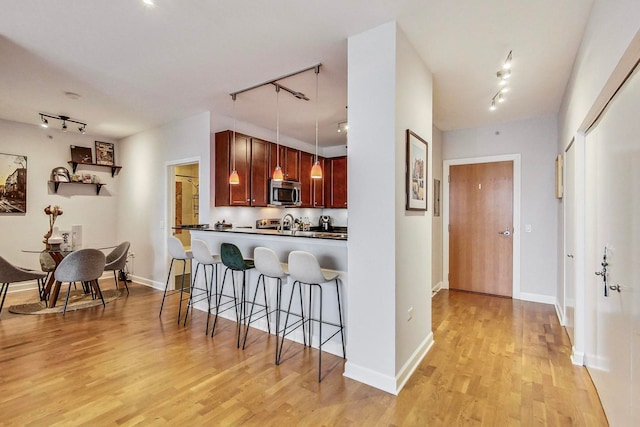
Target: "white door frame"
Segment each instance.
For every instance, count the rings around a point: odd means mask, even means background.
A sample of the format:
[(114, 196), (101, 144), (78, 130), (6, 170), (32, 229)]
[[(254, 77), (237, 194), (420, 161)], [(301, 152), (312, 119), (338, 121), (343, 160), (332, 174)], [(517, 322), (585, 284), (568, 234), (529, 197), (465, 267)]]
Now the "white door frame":
[(449, 224), (449, 185), (450, 167), (453, 165), (460, 165), (509, 161), (513, 161), (513, 264), (512, 268), (513, 274), (512, 297), (515, 299), (521, 299), (520, 284), (520, 230), (521, 173), (521, 155), (516, 153), (503, 155), (444, 160), (443, 165), (443, 192), (442, 194), (443, 206), (442, 234), (443, 238), (443, 287), (449, 290), (449, 232), (448, 228)]
[[(165, 161), (165, 171), (164, 175), (165, 185), (165, 192), (163, 204), (165, 207), (164, 223), (165, 227), (164, 250), (164, 258), (169, 259), (167, 238), (172, 235), (173, 214), (175, 199), (175, 187), (173, 179), (175, 174), (175, 166), (197, 163), (199, 165), (198, 172), (199, 182), (202, 182), (202, 165), (201, 157), (193, 157), (169, 161)], [(199, 203), (201, 203), (202, 193), (201, 191)], [(169, 274), (167, 269), (165, 277)]]

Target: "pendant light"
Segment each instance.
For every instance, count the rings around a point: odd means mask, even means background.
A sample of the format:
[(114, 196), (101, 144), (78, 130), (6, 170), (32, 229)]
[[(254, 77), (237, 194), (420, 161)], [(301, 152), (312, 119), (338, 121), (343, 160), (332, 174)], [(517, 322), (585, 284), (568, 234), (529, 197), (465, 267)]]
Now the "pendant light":
[(318, 83), (319, 65), (315, 67), (316, 83), (316, 90), (315, 121), (315, 160), (314, 164), (311, 169), (311, 179), (323, 179), (323, 173), (318, 158)]
[(279, 161), (279, 151), (280, 153), (279, 144), (279, 98), (280, 86), (277, 84), (275, 84), (276, 92), (276, 143), (277, 147), (276, 152), (276, 166), (273, 172), (272, 179), (274, 181), (283, 181), (283, 173), (280, 166)]
[(240, 184), (239, 176), (236, 170), (235, 160), (236, 130), (236, 118), (235, 107), (236, 97), (235, 93), (232, 97), (233, 101), (233, 135), (232, 148), (231, 146), (232, 152), (232, 171), (229, 177), (229, 185), (236, 185)]

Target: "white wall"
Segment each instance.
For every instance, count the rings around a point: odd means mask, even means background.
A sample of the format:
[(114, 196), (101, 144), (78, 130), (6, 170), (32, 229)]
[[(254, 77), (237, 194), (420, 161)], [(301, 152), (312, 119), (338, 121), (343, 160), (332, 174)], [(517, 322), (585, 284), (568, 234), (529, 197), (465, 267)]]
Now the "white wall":
[[(557, 208), (558, 202), (555, 196), (555, 159), (557, 151), (557, 121), (555, 116), (546, 116), (485, 127), (444, 132), (443, 157), (446, 160), (520, 153), (521, 157), (521, 231), (521, 298), (555, 304), (557, 281)], [(523, 232), (526, 224), (530, 224), (533, 232), (527, 233)]]
[[(433, 179), (440, 179), (441, 191), (440, 216), (435, 216), (432, 209), (432, 253), (431, 257), (432, 261), (432, 289), (442, 285), (443, 279), (443, 263), (442, 252), (443, 248), (442, 233), (442, 192), (444, 188), (443, 175), (443, 159), (442, 155), (443, 137), (443, 133), (438, 128), (434, 126), (432, 132), (432, 154), (433, 160), (431, 164), (433, 172)], [(431, 198), (433, 201), (433, 191)]]
[[(422, 359), (433, 341), (431, 330), (431, 261), (432, 239), (432, 174), (433, 170), (432, 105), (432, 75), (399, 28), (396, 34), (396, 52), (395, 173), (396, 285), (396, 375), (401, 388)], [(428, 142), (427, 177), (427, 211), (406, 211), (406, 129), (410, 129)], [(409, 320), (408, 311), (413, 308), (413, 318)]]
[[(561, 153), (574, 138), (577, 151), (581, 155), (576, 158), (575, 172), (577, 217), (569, 220), (574, 221), (578, 231), (575, 244), (576, 283), (575, 338), (573, 353), (574, 363), (582, 364), (585, 347), (585, 334), (593, 327), (592, 318), (585, 313), (586, 297), (585, 281), (592, 273), (594, 267), (585, 265), (585, 223), (583, 214), (585, 207), (585, 180), (590, 171), (585, 168), (584, 156), (585, 148), (585, 139), (583, 134), (640, 56), (640, 2), (633, 0), (596, 0), (592, 9), (559, 112), (559, 135), (557, 152)], [(564, 276), (564, 230), (563, 205), (559, 204), (557, 214), (559, 223), (558, 256), (558, 293), (562, 291), (561, 281)]]
[[(96, 197), (96, 187), (91, 185), (60, 185), (58, 193), (54, 193), (53, 186), (48, 183), (52, 169), (61, 166), (71, 169), (67, 162), (70, 160), (70, 145), (91, 147), (95, 158), (95, 140), (107, 142), (116, 142), (107, 138), (70, 132), (65, 133), (52, 128), (44, 129), (38, 126), (0, 120), (0, 153), (27, 155), (27, 214), (0, 214), (0, 227), (2, 235), (0, 242), (0, 255), (11, 262), (24, 267), (40, 270), (38, 254), (23, 253), (22, 249), (44, 250), (43, 236), (49, 229), (48, 217), (42, 210), (48, 205), (59, 205), (63, 210), (63, 215), (59, 216), (55, 224), (62, 230), (71, 230), (71, 225), (83, 224), (83, 247), (103, 247), (118, 244), (115, 232), (117, 225), (117, 219), (115, 214), (120, 186), (120, 177), (111, 178), (111, 169), (89, 166), (81, 170), (96, 175), (106, 184), (102, 189), (100, 195)], [(116, 164), (122, 161), (119, 143), (115, 143)], [(14, 284), (11, 289), (18, 289)]]
[(348, 154), (348, 195), (349, 213), (348, 270), (350, 286), (347, 291), (349, 303), (347, 318), (350, 319), (345, 372), (346, 376), (390, 392), (395, 392), (395, 248), (396, 244), (395, 221), (395, 138), (396, 25), (394, 21), (348, 39), (348, 120), (350, 124)]
[[(348, 360), (344, 370), (346, 376), (395, 394), (399, 392), (405, 381), (427, 350), (431, 341), (430, 278), (431, 212), (405, 212), (405, 129), (411, 128), (426, 139), (431, 139), (431, 75), (397, 27), (394, 21), (349, 38), (348, 49), (349, 144), (348, 149), (349, 233), (348, 288), (349, 312)], [(415, 315), (411, 323), (406, 320), (408, 306), (414, 306)]]
[(210, 182), (209, 145), (210, 124), (209, 113), (205, 112), (188, 118), (181, 121), (139, 133), (122, 140), (120, 144), (123, 169), (119, 177), (122, 190), (117, 211), (118, 233), (118, 240), (129, 240), (132, 244), (132, 250), (135, 254), (133, 276), (136, 280), (159, 287), (163, 287), (168, 268), (168, 261), (166, 253), (166, 240), (171, 233), (170, 226), (172, 222), (168, 215), (168, 195), (170, 187), (167, 164), (174, 164), (183, 160), (188, 162), (199, 161), (200, 203), (199, 222), (208, 222), (210, 218), (209, 206)]

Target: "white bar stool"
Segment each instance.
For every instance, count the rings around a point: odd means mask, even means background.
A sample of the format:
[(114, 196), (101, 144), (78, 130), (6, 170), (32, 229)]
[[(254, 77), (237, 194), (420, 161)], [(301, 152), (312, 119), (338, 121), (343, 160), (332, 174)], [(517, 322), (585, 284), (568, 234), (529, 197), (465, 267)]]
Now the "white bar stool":
[[(288, 275), (288, 264), (280, 262), (276, 253), (272, 249), (264, 247), (258, 247), (254, 249), (254, 262), (255, 268), (259, 274), (253, 298), (251, 303), (251, 307), (247, 325), (248, 326), (253, 322), (266, 317), (268, 332), (271, 333), (269, 315), (274, 311), (276, 312), (276, 364), (279, 363), (278, 353), (279, 343), (279, 332), (281, 304), (281, 298), (283, 279), (287, 281)], [(269, 310), (266, 288), (266, 278), (276, 279), (277, 283), (276, 292), (276, 310)], [(258, 313), (265, 312), (260, 317), (253, 319), (254, 310), (261, 279), (264, 298), (264, 304), (257, 304), (262, 308)], [(249, 329), (247, 326), (244, 337), (243, 346), (245, 349)]]
[[(313, 254), (302, 251), (293, 251), (289, 254), (288, 261), (289, 273), (294, 282), (287, 312), (279, 353), (277, 357), (278, 365), (282, 350), (285, 335), (302, 326), (303, 328), (303, 337), (305, 333), (305, 325), (308, 324), (309, 346), (312, 346), (312, 331), (313, 321), (319, 324), (319, 339), (318, 382), (322, 379), (321, 363), (322, 359), (322, 345), (340, 332), (344, 359), (346, 357), (344, 333), (339, 285), (339, 273), (320, 268), (318, 261)], [(334, 281), (336, 286), (339, 323), (328, 322), (323, 320), (323, 285)], [(290, 326), (294, 328), (287, 332), (289, 327), (288, 322), (296, 284), (297, 284), (301, 301), (301, 319)], [(315, 287), (319, 292), (319, 319), (311, 318), (312, 298), (312, 291)], [(309, 311), (306, 318), (302, 302), (302, 284), (309, 286)], [(337, 328), (336, 332), (324, 340), (322, 335), (323, 325), (328, 325)]]
[[(218, 266), (222, 261), (220, 256), (216, 254), (212, 254), (210, 249), (205, 241), (198, 239), (193, 239), (191, 243), (193, 258), (197, 263), (191, 285), (190, 295), (184, 322), (185, 327), (189, 313), (189, 311), (194, 304), (206, 298), (208, 303), (207, 315), (206, 334), (208, 334), (208, 330), (211, 306), (211, 296), (217, 296), (218, 288)], [(197, 288), (197, 276), (201, 266), (204, 274), (205, 289)], [(210, 279), (207, 278), (207, 267), (211, 267), (211, 275)], [(215, 289), (213, 284), (214, 276), (215, 278)], [(196, 291), (202, 291), (195, 296)]]
[[(186, 266), (187, 260), (191, 260), (193, 257), (192, 251), (185, 251), (184, 247), (179, 239), (171, 235), (168, 239), (168, 252), (172, 258), (165, 286), (163, 298), (159, 314), (161, 316), (165, 299), (169, 295), (180, 294), (180, 302), (177, 321), (180, 324), (181, 311), (183, 296), (185, 289), (185, 282)], [(183, 264), (181, 286), (180, 290), (175, 290), (167, 293), (170, 277), (171, 279), (171, 273), (175, 260), (183, 261)], [(189, 283), (186, 289), (189, 289), (190, 285)]]

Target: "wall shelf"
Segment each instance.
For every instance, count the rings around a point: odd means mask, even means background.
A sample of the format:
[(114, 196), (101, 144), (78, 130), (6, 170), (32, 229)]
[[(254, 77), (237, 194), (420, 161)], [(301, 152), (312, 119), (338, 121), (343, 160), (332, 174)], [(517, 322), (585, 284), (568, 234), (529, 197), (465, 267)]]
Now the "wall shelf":
[(99, 183), (93, 183), (73, 182), (75, 181), (69, 182), (65, 182), (47, 181), (50, 183), (54, 185), (54, 191), (56, 194), (61, 183), (62, 184), (89, 185), (97, 186), (96, 187), (96, 195), (99, 195), (101, 188), (107, 184)]
[(77, 169), (78, 165), (96, 166), (99, 167), (106, 168), (110, 168), (111, 170), (111, 176), (113, 177), (118, 174), (122, 166), (102, 165), (94, 163), (78, 162), (72, 161), (68, 161), (68, 163), (72, 168), (73, 173), (75, 173)]

